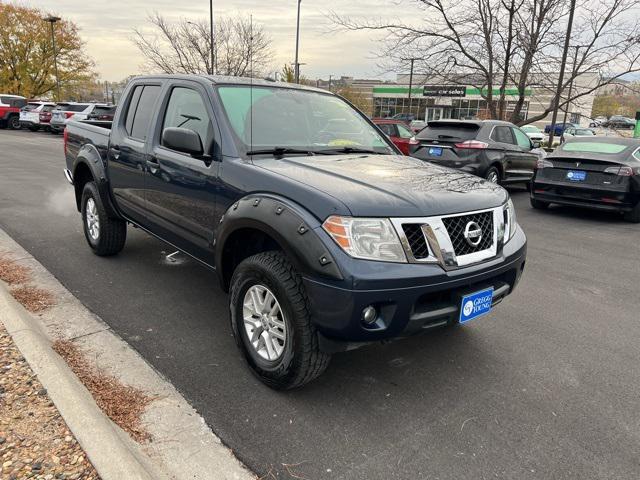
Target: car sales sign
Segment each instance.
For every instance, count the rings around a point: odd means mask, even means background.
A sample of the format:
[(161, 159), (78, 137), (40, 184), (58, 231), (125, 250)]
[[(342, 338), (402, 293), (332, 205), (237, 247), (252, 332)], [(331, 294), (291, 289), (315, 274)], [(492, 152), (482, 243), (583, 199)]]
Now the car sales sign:
[(423, 96), (428, 97), (466, 97), (466, 86), (452, 85), (425, 85), (423, 88)]
[(484, 290), (467, 295), (462, 298), (460, 309), (460, 315), (459, 319), (460, 323), (464, 323), (468, 321), (488, 313), (491, 309), (493, 301), (493, 286)]

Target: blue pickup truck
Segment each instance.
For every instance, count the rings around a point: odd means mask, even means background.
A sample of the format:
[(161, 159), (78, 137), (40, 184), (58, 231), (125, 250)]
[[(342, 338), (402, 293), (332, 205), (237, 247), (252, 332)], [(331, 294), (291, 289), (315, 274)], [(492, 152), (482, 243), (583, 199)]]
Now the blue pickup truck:
[(153, 76), (134, 78), (127, 87), (112, 122), (71, 121), (65, 131), (66, 177), (73, 186), (88, 246), (99, 256), (115, 255), (124, 248), (128, 223), (135, 225), (189, 255), (217, 273), (222, 289), (228, 292), (231, 327), (239, 347), (254, 373), (267, 385), (280, 389), (299, 387), (324, 372), (333, 353), (374, 342), (418, 333), (437, 327), (457, 325), (483, 315), (515, 289), (525, 266), (526, 242), (507, 192), (501, 187), (474, 176), (404, 156), (367, 117), (342, 98), (322, 90), (265, 80), (203, 76)]

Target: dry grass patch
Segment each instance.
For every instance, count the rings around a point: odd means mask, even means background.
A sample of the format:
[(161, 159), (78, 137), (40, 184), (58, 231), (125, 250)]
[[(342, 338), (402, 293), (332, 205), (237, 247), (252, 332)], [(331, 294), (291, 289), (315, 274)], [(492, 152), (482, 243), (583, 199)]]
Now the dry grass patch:
[(30, 270), (25, 266), (17, 264), (12, 258), (5, 254), (0, 253), (0, 279), (10, 285), (26, 283), (29, 278)]
[(57, 340), (53, 346), (54, 350), (63, 357), (76, 375), (91, 393), (97, 404), (107, 416), (130, 435), (135, 441), (142, 442), (149, 440), (150, 436), (141, 423), (141, 417), (147, 407), (154, 399), (136, 388), (122, 384), (118, 379), (111, 375), (104, 373), (88, 362), (84, 355), (75, 344), (67, 340)]
[(30, 312), (37, 313), (47, 309), (56, 304), (53, 295), (48, 291), (28, 285), (22, 285), (24, 286), (15, 287), (10, 290), (11, 295)]

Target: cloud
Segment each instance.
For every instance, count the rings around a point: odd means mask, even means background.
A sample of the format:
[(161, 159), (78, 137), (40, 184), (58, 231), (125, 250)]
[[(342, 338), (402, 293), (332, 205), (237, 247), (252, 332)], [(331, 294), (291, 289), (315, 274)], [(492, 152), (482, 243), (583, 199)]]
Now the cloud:
[[(131, 74), (139, 73), (143, 58), (130, 40), (133, 28), (144, 26), (149, 13), (155, 10), (172, 19), (187, 18), (191, 19), (208, 18), (210, 4), (205, 0), (156, 0), (152, 2), (137, 0), (86, 1), (82, 0), (40, 0), (21, 3), (60, 15), (76, 22), (87, 45), (87, 53), (97, 62), (97, 71), (104, 80), (119, 80)], [(301, 8), (300, 62), (307, 64), (302, 67), (303, 74), (311, 77), (348, 75), (362, 77), (370, 77), (379, 74), (373, 54), (381, 36), (372, 33), (358, 32), (327, 33), (330, 23), (326, 16), (329, 11), (358, 18), (399, 18), (410, 21), (419, 13), (415, 0), (390, 2), (386, 0), (371, 1), (327, 0), (321, 2), (302, 0)], [(296, 11), (297, 5), (296, 0), (214, 0), (214, 15), (252, 14), (255, 22), (263, 26), (272, 38), (275, 55), (274, 68), (279, 70), (283, 64), (293, 62), (295, 45)]]

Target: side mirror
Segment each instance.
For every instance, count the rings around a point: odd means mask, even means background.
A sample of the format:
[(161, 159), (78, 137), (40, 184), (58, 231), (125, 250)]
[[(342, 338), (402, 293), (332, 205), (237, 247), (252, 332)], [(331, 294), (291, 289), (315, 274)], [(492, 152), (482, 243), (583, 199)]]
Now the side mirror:
[(541, 148), (541, 143), (538, 141), (531, 141), (532, 149), (536, 149)]
[(192, 155), (197, 156), (201, 156), (204, 152), (202, 143), (199, 134), (190, 129), (175, 127), (168, 127), (163, 130), (162, 137), (162, 145), (167, 148)]

